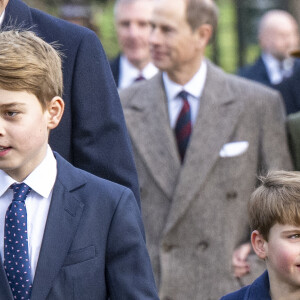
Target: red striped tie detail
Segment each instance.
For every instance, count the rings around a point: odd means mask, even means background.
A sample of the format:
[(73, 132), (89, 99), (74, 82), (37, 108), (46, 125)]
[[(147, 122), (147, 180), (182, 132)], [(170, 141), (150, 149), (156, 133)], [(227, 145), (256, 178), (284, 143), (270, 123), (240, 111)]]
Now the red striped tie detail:
[(191, 117), (191, 112), (189, 103), (187, 99), (188, 92), (182, 91), (177, 95), (183, 100), (183, 105), (176, 122), (175, 131), (177, 142), (179, 154), (180, 154), (181, 162), (183, 162), (186, 150), (188, 146), (189, 141), (192, 130)]

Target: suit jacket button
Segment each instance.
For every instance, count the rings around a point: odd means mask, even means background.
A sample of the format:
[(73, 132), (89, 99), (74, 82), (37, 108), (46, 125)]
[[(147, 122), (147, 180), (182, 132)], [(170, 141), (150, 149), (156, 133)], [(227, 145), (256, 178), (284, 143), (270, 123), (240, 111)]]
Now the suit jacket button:
[(207, 249), (209, 245), (206, 241), (200, 241), (198, 244), (198, 248), (202, 250), (203, 251)]
[(170, 252), (172, 250), (173, 246), (172, 245), (164, 244), (163, 247), (164, 252)]
[(233, 200), (233, 199), (237, 198), (237, 192), (235, 191), (230, 191), (232, 192), (227, 192), (226, 195), (227, 200)]

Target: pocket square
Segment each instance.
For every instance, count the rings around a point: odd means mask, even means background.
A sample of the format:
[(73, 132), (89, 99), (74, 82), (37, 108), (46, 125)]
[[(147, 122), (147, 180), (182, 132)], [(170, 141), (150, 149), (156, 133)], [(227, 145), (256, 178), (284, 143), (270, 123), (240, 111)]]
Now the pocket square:
[(249, 143), (246, 141), (240, 141), (238, 142), (233, 142), (225, 144), (223, 146), (219, 154), (221, 158), (222, 157), (232, 157), (240, 155), (246, 152), (249, 146)]

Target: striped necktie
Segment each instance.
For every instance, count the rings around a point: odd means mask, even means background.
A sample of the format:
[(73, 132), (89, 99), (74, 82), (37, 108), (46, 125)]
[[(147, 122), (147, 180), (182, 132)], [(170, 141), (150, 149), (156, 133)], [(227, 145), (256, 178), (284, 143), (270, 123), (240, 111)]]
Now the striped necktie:
[(27, 218), (27, 214), (25, 201), (27, 196), (31, 190), (29, 186), (24, 183), (18, 184), (16, 183), (12, 185), (14, 195), (11, 203), (7, 210), (5, 218), (4, 241), (4, 266), (8, 281), (11, 288), (14, 299), (21, 300), (29, 300), (31, 292), (32, 284), (31, 272), (28, 249)]
[(145, 78), (141, 73), (139, 76), (135, 78), (134, 82), (136, 82), (140, 81), (145, 80)]
[(188, 93), (184, 91), (181, 91), (178, 95), (182, 100), (183, 101), (183, 105), (181, 110), (178, 116), (175, 128), (175, 133), (178, 147), (179, 155), (180, 153), (181, 162), (183, 162), (186, 150), (188, 146), (189, 141), (192, 129), (191, 118), (191, 111), (189, 103), (187, 99)]

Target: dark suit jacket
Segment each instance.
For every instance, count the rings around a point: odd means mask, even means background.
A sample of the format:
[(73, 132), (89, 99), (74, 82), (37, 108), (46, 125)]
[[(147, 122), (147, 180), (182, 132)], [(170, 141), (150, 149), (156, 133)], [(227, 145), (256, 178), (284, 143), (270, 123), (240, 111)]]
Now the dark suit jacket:
[(221, 298), (220, 300), (271, 300), (271, 298), (269, 292), (270, 287), (269, 282), (268, 272), (266, 270), (262, 275), (255, 280), (251, 285), (244, 287), (241, 289), (237, 291), (227, 295)]
[(272, 86), (276, 89), (281, 92), (285, 105), (287, 114), (292, 114), (300, 111), (300, 68), (299, 59), (296, 67), (292, 76), (286, 79), (279, 84)]
[(261, 56), (257, 59), (257, 60), (253, 65), (247, 66), (244, 67), (239, 70), (238, 75), (239, 75), (248, 79), (250, 79), (259, 82), (268, 86), (271, 86), (271, 84), (265, 65)]
[(299, 112), (291, 114), (287, 117), (287, 127), (289, 140), (289, 144), (290, 150), (294, 163), (295, 169), (296, 171), (300, 171), (300, 110)]
[(50, 144), (53, 150), (58, 152), (71, 163), (98, 176), (117, 182), (132, 189), (137, 199), (139, 199), (139, 191), (136, 170), (134, 165), (131, 147), (127, 132), (120, 102), (105, 53), (99, 40), (93, 32), (87, 29), (53, 17), (38, 10), (29, 7), (20, 0), (10, 0), (6, 8), (3, 28), (9, 25), (30, 28), (47, 42), (55, 41), (60, 45), (59, 49), (64, 53), (63, 70), (65, 111), (60, 125), (50, 134)]
[(120, 71), (120, 55), (117, 56), (117, 57), (111, 60), (110, 60), (109, 64), (110, 62), (110, 66), (115, 82), (117, 87), (118, 87)]
[[(58, 173), (54, 188), (33, 285), (31, 300), (67, 300), (72, 299), (85, 300), (102, 300), (110, 298), (110, 300), (143, 300), (158, 299), (149, 257), (147, 252), (143, 235), (144, 231), (139, 209), (132, 193), (129, 189), (112, 182), (102, 179), (74, 167), (56, 153)], [(0, 300), (13, 300), (4, 269), (0, 258)]]

